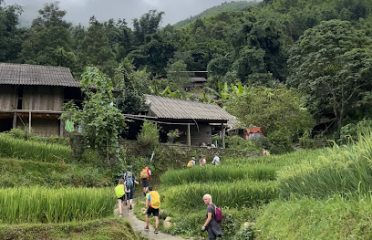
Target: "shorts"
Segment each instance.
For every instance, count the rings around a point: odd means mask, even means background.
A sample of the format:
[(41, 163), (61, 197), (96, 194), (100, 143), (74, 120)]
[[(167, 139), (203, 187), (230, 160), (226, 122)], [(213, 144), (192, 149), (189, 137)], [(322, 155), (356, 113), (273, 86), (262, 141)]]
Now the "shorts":
[(126, 199), (129, 200), (133, 199), (134, 191), (134, 189), (130, 189), (130, 191), (128, 192), (126, 192)]
[(149, 186), (149, 184), (148, 179), (141, 179), (142, 183), (142, 187), (144, 187), (144, 188)]
[(119, 200), (125, 201), (125, 193), (122, 197), (116, 198)]
[(156, 208), (149, 207), (146, 212), (147, 216), (151, 217), (149, 216), (153, 215), (154, 217), (158, 217), (159, 215), (159, 209), (154, 209)]

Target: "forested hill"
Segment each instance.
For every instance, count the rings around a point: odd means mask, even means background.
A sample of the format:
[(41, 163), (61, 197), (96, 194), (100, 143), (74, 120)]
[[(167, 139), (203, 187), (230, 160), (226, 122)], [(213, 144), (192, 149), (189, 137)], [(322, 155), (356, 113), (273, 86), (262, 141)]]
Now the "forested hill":
[(215, 16), (216, 15), (223, 12), (242, 11), (250, 6), (256, 5), (258, 3), (254, 0), (250, 1), (246, 0), (247, 1), (241, 1), (225, 2), (218, 6), (212, 7), (195, 16), (193, 16), (185, 20), (183, 20), (175, 24), (174, 23), (174, 27), (179, 28), (181, 28), (193, 22), (197, 19), (201, 19)]
[[(190, 71), (209, 70), (208, 87), (196, 97), (203, 101), (224, 101), (230, 92), (225, 84), (236, 84), (274, 88), (280, 85), (297, 89), (306, 108), (318, 124), (323, 124), (325, 129), (339, 129), (349, 123), (372, 117), (372, 50), (372, 18), (371, 14), (372, 0), (267, 0), (241, 11), (222, 12), (205, 18), (199, 18), (179, 30), (173, 26), (159, 27), (163, 13), (151, 10), (138, 19), (113, 19), (103, 22), (91, 17), (88, 27), (74, 26), (63, 18), (67, 14), (55, 4), (49, 4), (42, 9), (30, 28), (19, 28), (18, 20), (21, 9), (15, 6), (7, 6), (0, 0), (0, 62), (12, 62), (47, 65), (56, 65), (69, 67), (78, 79), (85, 66), (95, 65), (110, 77), (114, 77), (116, 72), (129, 71), (131, 77), (137, 79), (132, 81), (134, 92), (157, 94), (181, 98), (192, 98), (184, 90), (184, 84), (188, 77), (184, 74), (174, 75), (175, 71), (186, 70)], [(230, 110), (244, 121), (248, 121), (243, 112)], [(168, 80), (154, 81), (168, 76)], [(135, 110), (123, 109), (128, 112)], [(133, 21), (133, 26), (127, 23)]]

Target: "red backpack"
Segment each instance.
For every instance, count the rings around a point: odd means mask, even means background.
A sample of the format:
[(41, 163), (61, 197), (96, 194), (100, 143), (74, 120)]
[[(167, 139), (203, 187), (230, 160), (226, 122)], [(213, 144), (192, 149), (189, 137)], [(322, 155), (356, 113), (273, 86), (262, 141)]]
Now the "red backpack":
[(223, 219), (223, 215), (222, 210), (219, 206), (218, 208), (215, 204), (214, 208), (215, 206), (215, 214), (214, 216), (217, 223), (221, 223)]

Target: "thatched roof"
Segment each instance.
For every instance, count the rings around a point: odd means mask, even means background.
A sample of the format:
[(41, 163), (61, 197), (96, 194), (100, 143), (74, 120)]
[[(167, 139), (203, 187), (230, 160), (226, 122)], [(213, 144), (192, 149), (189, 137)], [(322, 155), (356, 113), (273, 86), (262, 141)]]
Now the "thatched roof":
[(27, 85), (50, 86), (73, 87), (78, 87), (80, 86), (79, 82), (74, 79), (69, 68), (62, 67), (46, 66), (36, 65), (20, 64), (4, 63), (0, 63), (0, 85)]
[(149, 106), (149, 114), (161, 119), (188, 120), (203, 120), (211, 122), (227, 122), (235, 117), (226, 112), (226, 111), (217, 105), (207, 104), (199, 102), (174, 99), (156, 96), (150, 95), (145, 95), (146, 102)]

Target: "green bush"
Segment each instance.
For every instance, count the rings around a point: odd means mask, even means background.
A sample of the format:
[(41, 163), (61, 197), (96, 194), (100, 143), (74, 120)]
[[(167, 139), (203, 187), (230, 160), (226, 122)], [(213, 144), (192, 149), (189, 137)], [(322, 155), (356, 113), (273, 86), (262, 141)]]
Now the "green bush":
[(28, 133), (28, 131), (18, 128), (13, 128), (7, 133), (11, 136), (18, 139), (25, 140), (31, 140), (43, 143), (58, 144), (67, 145), (70, 143), (69, 142), (68, 138), (56, 136), (43, 137), (43, 136), (36, 135), (32, 133)]
[(262, 213), (258, 216), (256, 224), (258, 239), (279, 239), (298, 240), (296, 239), (311, 240), (325, 239), (329, 240), (350, 239), (372, 239), (372, 226), (371, 222), (372, 210), (372, 202), (371, 198), (359, 200), (353, 200), (347, 201), (336, 197), (323, 201), (309, 199), (293, 200), (286, 202), (278, 200), (271, 203), (263, 209)]
[(259, 147), (255, 144), (255, 142), (250, 140), (246, 140), (239, 136), (235, 135), (236, 136), (227, 136), (226, 139), (226, 145), (230, 148), (237, 149), (243, 151), (253, 151), (251, 152), (259, 151)]
[(275, 182), (258, 182), (246, 180), (241, 180), (243, 181), (196, 184), (181, 185), (167, 188), (163, 194), (164, 203), (167, 208), (178, 209), (180, 208), (186, 211), (189, 209), (196, 209), (203, 206), (202, 198), (204, 194), (208, 193), (213, 196), (213, 202), (222, 207), (251, 207), (269, 202), (273, 199), (277, 198), (278, 194), (277, 187)]
[(148, 149), (152, 151), (153, 150), (155, 146), (159, 145), (159, 132), (156, 124), (145, 120), (141, 131), (137, 137), (138, 144), (140, 145), (142, 149)]
[(217, 167), (213, 166), (199, 167), (197, 166), (190, 169), (176, 170), (170, 170), (163, 174), (160, 179), (162, 184), (169, 185), (174, 185), (187, 184), (191, 182), (207, 183), (208, 182), (220, 182), (235, 181), (244, 179), (263, 180), (274, 180), (276, 177), (276, 169), (272, 167), (251, 166), (242, 168), (238, 168), (230, 166), (221, 166)]
[(111, 215), (115, 204), (115, 200), (111, 189), (105, 188), (99, 189), (73, 188), (50, 189), (39, 187), (33, 187), (31, 188), (22, 188), (0, 189), (0, 223), (34, 223), (38, 222), (47, 223), (53, 223), (72, 221), (79, 221), (95, 219), (105, 217)]

